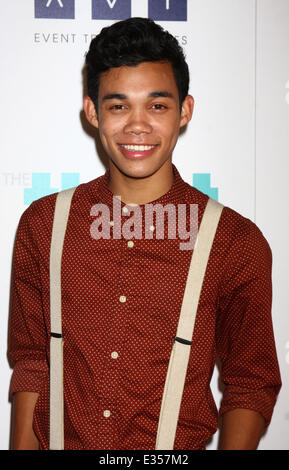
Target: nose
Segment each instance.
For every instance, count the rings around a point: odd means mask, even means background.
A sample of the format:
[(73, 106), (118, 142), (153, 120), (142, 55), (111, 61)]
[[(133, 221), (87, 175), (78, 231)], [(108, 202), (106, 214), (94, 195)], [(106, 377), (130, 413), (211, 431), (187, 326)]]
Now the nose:
[(151, 124), (149, 123), (149, 119), (145, 112), (141, 110), (135, 110), (130, 112), (130, 114), (127, 122), (124, 128), (124, 133), (128, 134), (132, 134), (139, 135), (143, 133), (147, 134), (151, 133), (153, 129)]

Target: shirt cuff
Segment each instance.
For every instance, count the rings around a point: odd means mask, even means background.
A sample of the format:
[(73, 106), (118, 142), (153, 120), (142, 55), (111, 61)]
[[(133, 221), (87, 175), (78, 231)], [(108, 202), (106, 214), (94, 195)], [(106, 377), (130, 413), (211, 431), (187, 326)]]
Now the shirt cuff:
[(219, 413), (220, 416), (226, 412), (236, 408), (245, 409), (249, 409), (260, 413), (265, 418), (265, 427), (267, 427), (270, 423), (272, 416), (278, 393), (281, 387), (281, 385), (262, 389), (254, 390), (232, 385), (226, 387), (223, 396)]
[(48, 363), (44, 360), (26, 360), (21, 360), (16, 363), (14, 367), (10, 383), (9, 398), (10, 402), (14, 393), (19, 392), (36, 392), (40, 393), (43, 388), (43, 386), (48, 378), (49, 374)]

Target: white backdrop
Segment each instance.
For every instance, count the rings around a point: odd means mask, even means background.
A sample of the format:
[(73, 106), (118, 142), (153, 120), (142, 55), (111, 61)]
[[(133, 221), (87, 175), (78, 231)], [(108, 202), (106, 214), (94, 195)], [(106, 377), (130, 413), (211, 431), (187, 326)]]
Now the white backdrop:
[[(4, 0), (0, 0), (1, 101), (0, 179), (2, 228), (1, 233), (1, 352), (0, 447), (7, 450), (9, 445), (10, 409), (8, 394), (11, 371), (6, 358), (10, 272), (13, 240), (20, 215), (33, 199), (98, 177), (106, 171), (103, 161), (98, 155), (94, 138), (83, 123), (82, 104), (82, 68), (91, 37), (104, 26), (128, 16), (154, 16), (161, 25), (177, 37), (184, 48), (191, 71), (190, 93), (195, 97), (195, 110), (193, 120), (178, 142), (173, 159), (184, 180), (254, 221), (263, 232), (273, 251), (273, 322), (283, 384), (268, 432), (261, 439), (259, 449), (289, 449), (289, 319), (288, 315), (289, 299), (289, 254), (287, 236), (289, 227), (287, 179), (289, 146), (289, 0)], [(211, 384), (216, 403), (220, 404), (221, 392), (218, 383), (218, 371), (216, 367)], [(207, 449), (217, 449), (218, 437), (217, 432)]]

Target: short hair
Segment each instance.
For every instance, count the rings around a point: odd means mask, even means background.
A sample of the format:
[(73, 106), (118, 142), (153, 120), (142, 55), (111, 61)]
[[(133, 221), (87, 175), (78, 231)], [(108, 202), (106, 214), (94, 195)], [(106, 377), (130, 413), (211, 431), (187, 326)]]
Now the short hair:
[(94, 103), (96, 112), (98, 108), (98, 95), (100, 76), (103, 72), (107, 71), (112, 68), (123, 66), (135, 66), (143, 62), (167, 62), (171, 63), (179, 95), (180, 109), (184, 100), (188, 93), (189, 85), (189, 69), (185, 59), (183, 50), (175, 37), (154, 22), (153, 20), (139, 17), (135, 17), (117, 22), (108, 27), (104, 27), (101, 31), (91, 42), (89, 50), (86, 56), (86, 69), (87, 91), (88, 95)]

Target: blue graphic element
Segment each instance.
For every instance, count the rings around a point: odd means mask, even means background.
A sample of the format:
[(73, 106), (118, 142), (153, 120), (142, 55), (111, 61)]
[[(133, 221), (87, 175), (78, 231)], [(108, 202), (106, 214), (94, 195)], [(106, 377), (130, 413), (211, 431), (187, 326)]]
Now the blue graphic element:
[[(30, 205), (34, 201), (42, 197), (58, 192), (60, 188), (51, 188), (50, 184), (51, 174), (49, 173), (32, 173), (32, 188), (24, 188), (24, 205)], [(61, 189), (64, 190), (78, 185), (80, 180), (80, 173), (61, 173)]]
[(34, 5), (35, 3), (35, 18), (41, 18), (62, 19), (75, 19), (75, 0), (35, 0)]
[(78, 173), (61, 173), (61, 189), (63, 190), (68, 189), (72, 187), (74, 187), (80, 184), (80, 174)]
[(187, 0), (149, 0), (149, 4), (148, 15), (151, 19), (158, 21), (187, 21)]
[(210, 178), (210, 173), (196, 173), (194, 174), (193, 175), (193, 186), (213, 199), (214, 199), (218, 202), (218, 188), (213, 188), (211, 187)]
[(92, 0), (92, 19), (103, 20), (121, 20), (126, 19), (131, 17), (131, 0)]

